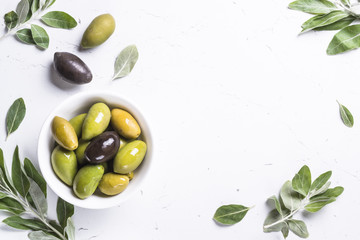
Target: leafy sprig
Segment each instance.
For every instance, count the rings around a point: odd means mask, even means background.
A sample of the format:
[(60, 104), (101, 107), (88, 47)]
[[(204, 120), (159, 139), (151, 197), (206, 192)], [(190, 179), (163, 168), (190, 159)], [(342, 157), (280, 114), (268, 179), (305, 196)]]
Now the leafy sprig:
[(360, 12), (357, 11), (360, 4), (358, 1), (354, 2), (347, 0), (297, 0), (289, 4), (289, 9), (297, 10), (314, 15), (316, 15), (302, 24), (302, 33), (312, 30), (316, 31), (331, 30), (341, 30), (335, 34), (328, 46), (326, 54), (333, 55), (345, 52), (360, 47), (360, 24), (351, 25), (356, 19), (360, 19)]
[(310, 169), (305, 164), (291, 181), (285, 182), (281, 189), (279, 199), (275, 196), (270, 197), (269, 200), (275, 207), (268, 215), (265, 220), (263, 228), (264, 232), (277, 232), (281, 231), (285, 239), (287, 237), (290, 231), (302, 238), (307, 238), (309, 235), (305, 222), (293, 218), (295, 214), (304, 210), (313, 213), (319, 211), (325, 206), (335, 201), (337, 197), (341, 195), (344, 189), (345, 188), (339, 186), (334, 188), (329, 188), (330, 184), (329, 180), (332, 174), (331, 170), (322, 174), (312, 182)]
[(29, 159), (25, 159), (23, 165), (20, 161), (18, 147), (16, 147), (13, 156), (11, 175), (9, 174), (5, 163), (2, 149), (0, 147), (0, 211), (6, 211), (12, 215), (3, 220), (4, 223), (13, 228), (32, 231), (28, 235), (29, 239), (34, 240), (39, 240), (43, 239), (50, 240), (75, 240), (75, 227), (71, 218), (74, 213), (74, 206), (59, 198), (57, 204), (57, 214), (58, 222), (53, 220), (49, 220), (47, 216), (47, 209), (48, 207), (46, 199), (47, 195), (46, 182), (39, 172), (38, 172)]
[(70, 29), (76, 27), (77, 23), (75, 19), (67, 13), (60, 11), (53, 11), (43, 14), (48, 8), (54, 4), (56, 0), (21, 0), (18, 4), (15, 11), (11, 11), (5, 14), (4, 18), (5, 24), (7, 28), (7, 33), (0, 38), (0, 39), (13, 34), (22, 42), (28, 44), (37, 46), (42, 49), (47, 49), (49, 45), (49, 37), (45, 29), (40, 26), (35, 24), (31, 24), (32, 20), (40, 19), (45, 25), (56, 28)]

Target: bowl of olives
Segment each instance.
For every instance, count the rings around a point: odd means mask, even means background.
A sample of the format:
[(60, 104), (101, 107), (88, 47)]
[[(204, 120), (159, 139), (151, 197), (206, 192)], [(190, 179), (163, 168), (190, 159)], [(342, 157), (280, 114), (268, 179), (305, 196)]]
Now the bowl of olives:
[(145, 119), (141, 113), (133, 104), (114, 93), (97, 91), (77, 94), (67, 99), (54, 109), (44, 123), (39, 137), (38, 150), (38, 160), (41, 171), (50, 188), (60, 197), (72, 204), (80, 207), (92, 209), (101, 209), (116, 206), (125, 200), (133, 193), (138, 192), (148, 172), (151, 163), (153, 148), (153, 143), (149, 127)]

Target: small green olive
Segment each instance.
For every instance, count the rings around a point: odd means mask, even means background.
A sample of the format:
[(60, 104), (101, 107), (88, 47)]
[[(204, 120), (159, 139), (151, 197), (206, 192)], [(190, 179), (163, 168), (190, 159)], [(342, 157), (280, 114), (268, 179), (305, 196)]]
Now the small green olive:
[(75, 154), (73, 151), (67, 150), (59, 146), (57, 146), (53, 151), (51, 157), (51, 161), (52, 167), (57, 176), (65, 183), (70, 186), (72, 186), (74, 178), (77, 172), (77, 162)]
[(111, 116), (110, 110), (108, 106), (106, 104), (102, 103), (97, 103), (93, 105), (92, 105), (84, 121), (82, 128), (82, 139), (85, 140), (89, 140), (99, 135), (103, 132), (105, 131), (109, 124)]
[(122, 136), (128, 139), (135, 139), (141, 134), (141, 130), (139, 125), (136, 120), (131, 114), (124, 110), (120, 109), (113, 109), (111, 112), (111, 123), (114, 129)]
[(100, 45), (106, 41), (113, 33), (115, 29), (115, 19), (109, 14), (103, 14), (98, 16), (90, 23), (90, 24), (84, 33), (82, 39), (81, 43), (81, 47), (86, 48), (92, 48)]
[(79, 142), (79, 146), (78, 147), (75, 151), (76, 157), (79, 165), (83, 165), (85, 162), (86, 164), (85, 157), (84, 153), (87, 147), (90, 143), (90, 141), (86, 141), (81, 139)]
[(52, 122), (52, 133), (54, 138), (56, 142), (64, 148), (68, 150), (75, 150), (78, 146), (78, 139), (75, 131), (71, 124), (65, 119), (57, 116), (55, 116)]
[(81, 198), (79, 199), (84, 199), (92, 195), (95, 191), (104, 173), (104, 167), (101, 165), (86, 165), (79, 170), (74, 179), (73, 186), (73, 190), (77, 197)]
[(114, 166), (113, 164), (114, 172), (122, 174), (126, 174), (135, 170), (142, 162), (145, 156), (147, 148), (146, 143), (140, 140), (136, 140), (127, 144), (119, 151), (118, 152), (114, 160)]
[(128, 185), (129, 183), (129, 177), (125, 175), (122, 175), (114, 173), (106, 173), (101, 180), (98, 187), (101, 192), (107, 195), (115, 195), (120, 193), (124, 191)]
[(87, 114), (85, 113), (78, 115), (73, 118), (69, 121), (70, 123), (73, 127), (75, 131), (78, 138), (82, 137), (81, 136), (81, 132), (83, 123), (85, 118)]

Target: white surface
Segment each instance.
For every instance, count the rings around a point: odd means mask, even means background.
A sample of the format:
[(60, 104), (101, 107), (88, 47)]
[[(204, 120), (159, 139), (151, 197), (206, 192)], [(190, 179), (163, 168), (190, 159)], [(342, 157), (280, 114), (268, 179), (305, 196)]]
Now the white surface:
[[(303, 164), (309, 165), (314, 176), (333, 169), (332, 184), (345, 186), (345, 191), (339, 199), (316, 214), (304, 216), (310, 233), (309, 239), (357, 239), (360, 234), (359, 224), (355, 219), (360, 213), (360, 166), (359, 162), (360, 148), (360, 110), (359, 50), (336, 56), (327, 56), (325, 50), (334, 33), (329, 32), (309, 33), (299, 36), (300, 26), (310, 15), (286, 9), (290, 1), (190, 0), (116, 1), (58, 0), (51, 9), (67, 11), (81, 21), (78, 27), (71, 31), (46, 28), (51, 38), (50, 49), (43, 51), (19, 43), (11, 37), (0, 41), (0, 67), (1, 91), (0, 118), (3, 122), (8, 108), (16, 98), (23, 97), (27, 105), (27, 115), (19, 129), (5, 142), (5, 127), (1, 130), (0, 143), (10, 165), (13, 149), (19, 144), (21, 156), (30, 158), (36, 163), (37, 139), (43, 122), (54, 107), (68, 97), (78, 92), (97, 89), (117, 91), (121, 96), (132, 99), (149, 121), (157, 148), (148, 180), (140, 191), (121, 206), (105, 210), (88, 210), (77, 208), (74, 217), (77, 239), (227, 239), (276, 240), (281, 238), (280, 234), (266, 234), (262, 232), (262, 224), (269, 210), (264, 201), (278, 192), (283, 182), (293, 177)], [(83, 86), (75, 87), (53, 83), (51, 70), (52, 56), (55, 51), (68, 51), (76, 54), (88, 64), (94, 75), (93, 83)], [(77, 50), (83, 31), (94, 17), (107, 11), (116, 18), (117, 26), (115, 33), (104, 45), (92, 50), (81, 52)], [(230, 227), (220, 227), (211, 220), (217, 206), (231, 203), (255, 206), (240, 224)], [(126, 78), (111, 82), (115, 57), (125, 46), (136, 43), (140, 56), (133, 72)], [(340, 121), (336, 98), (348, 107), (355, 117), (355, 127), (349, 130)], [(26, 232), (13, 230), (0, 224), (1, 239), (26, 239)], [(16, 8), (17, 1), (0, 0), (0, 15)], [(55, 218), (56, 196), (50, 191), (50, 216)], [(288, 239), (299, 239), (292, 234)]]
[[(152, 140), (151, 131), (146, 121), (146, 118), (141, 114), (141, 110), (137, 109), (128, 99), (124, 99), (116, 93), (109, 91), (90, 91), (77, 94), (67, 99), (58, 106), (54, 110), (47, 118), (41, 130), (38, 146), (38, 161), (39, 167), (49, 187), (60, 197), (66, 201), (76, 206), (89, 209), (102, 209), (120, 205), (135, 193), (139, 192), (148, 175), (153, 159), (154, 145)], [(120, 108), (129, 112), (137, 121), (141, 127), (141, 139), (146, 142), (147, 148), (146, 155), (141, 164), (136, 170), (134, 178), (123, 193), (115, 196), (108, 197), (103, 195), (93, 195), (85, 199), (80, 199), (74, 194), (73, 190), (61, 181), (59, 179), (53, 170), (50, 159), (54, 146), (54, 139), (51, 133), (51, 125), (55, 116), (60, 116), (66, 119), (70, 119), (77, 115), (88, 111), (91, 106), (98, 102), (103, 102), (111, 109), (116, 108)], [(78, 105), (73, 105), (75, 101)]]

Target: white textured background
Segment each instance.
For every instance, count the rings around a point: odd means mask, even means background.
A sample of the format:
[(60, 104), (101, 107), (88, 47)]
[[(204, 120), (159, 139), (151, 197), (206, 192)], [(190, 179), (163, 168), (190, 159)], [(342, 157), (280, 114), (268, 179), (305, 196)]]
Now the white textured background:
[[(313, 215), (298, 215), (307, 222), (311, 240), (359, 239), (360, 231), (359, 222), (355, 220), (360, 213), (360, 146), (360, 73), (360, 50), (336, 56), (327, 56), (325, 52), (334, 32), (312, 32), (299, 36), (300, 26), (311, 15), (287, 9), (288, 1), (194, 0), (173, 1), (169, 0), (144, 0), (122, 1), (117, 0), (87, 1), (58, 0), (50, 9), (67, 11), (78, 20), (79, 26), (72, 30), (46, 28), (50, 36), (50, 49), (43, 51), (20, 43), (11, 36), (0, 41), (0, 147), (4, 150), (8, 166), (14, 149), (19, 144), (21, 156), (31, 158), (37, 166), (36, 153), (38, 136), (43, 122), (52, 109), (66, 98), (78, 92), (99, 89), (110, 89), (131, 100), (140, 108), (150, 124), (157, 150), (151, 172), (142, 190), (120, 206), (105, 210), (89, 210), (77, 208), (74, 217), (77, 239), (128, 239), (137, 240), (216, 239), (277, 240), (282, 238), (280, 234), (266, 234), (262, 232), (262, 224), (269, 210), (264, 200), (277, 193), (284, 182), (292, 177), (304, 163), (310, 166), (314, 176), (333, 169), (332, 184), (345, 186), (345, 191), (339, 200)], [(66, 51), (74, 53), (84, 60), (92, 70), (94, 78), (89, 85), (75, 87), (54, 81), (51, 68), (53, 54), (57, 51)], [(101, 13), (110, 13), (115, 17), (117, 25), (115, 33), (105, 44), (92, 50), (79, 52), (78, 46), (84, 31), (93, 18)], [(114, 60), (118, 53), (129, 44), (137, 44), (140, 56), (138, 62), (129, 77), (111, 82)], [(211, 220), (218, 206), (231, 203), (249, 206), (256, 205), (239, 224), (231, 227), (220, 227)], [(23, 97), (27, 106), (27, 114), (19, 129), (5, 142), (5, 117), (10, 104), (19, 97)], [(355, 127), (347, 129), (340, 120), (336, 98), (351, 110), (355, 119)], [(26, 232), (13, 230), (0, 223), (0, 239), (26, 239)], [(0, 16), (16, 8), (17, 1), (0, 0)], [(55, 218), (56, 197), (50, 189), (50, 217)], [(288, 239), (299, 239), (292, 234)], [(1, 212), (0, 220), (7, 216)], [(1, 22), (0, 29), (6, 28)]]

